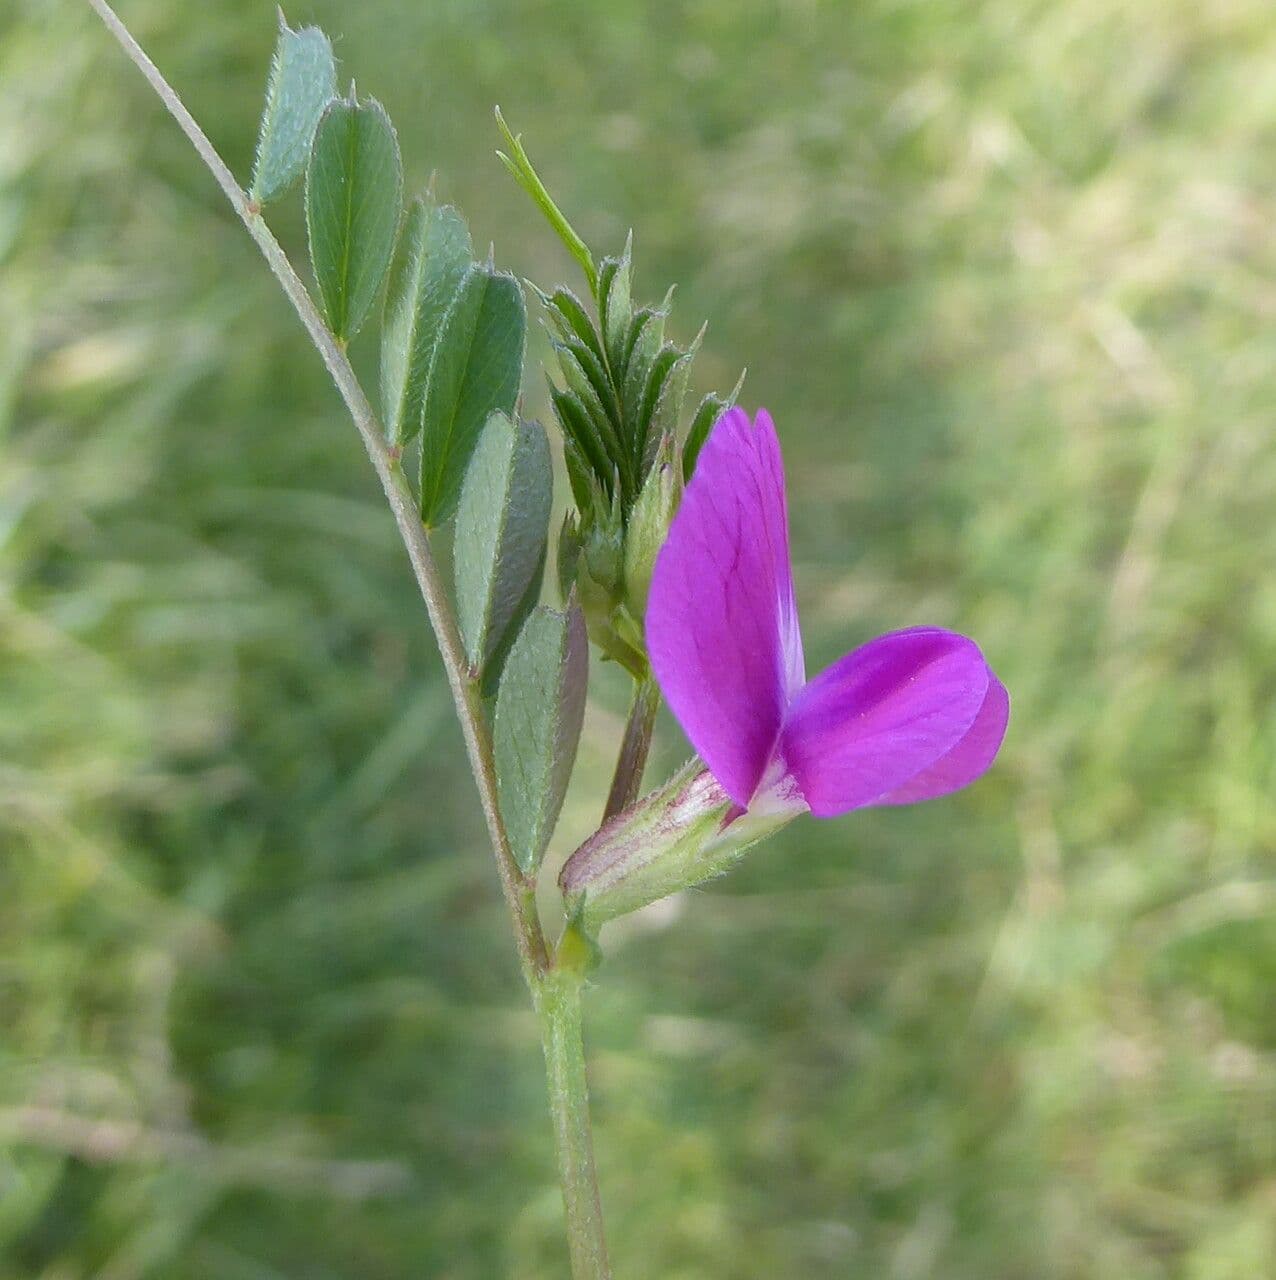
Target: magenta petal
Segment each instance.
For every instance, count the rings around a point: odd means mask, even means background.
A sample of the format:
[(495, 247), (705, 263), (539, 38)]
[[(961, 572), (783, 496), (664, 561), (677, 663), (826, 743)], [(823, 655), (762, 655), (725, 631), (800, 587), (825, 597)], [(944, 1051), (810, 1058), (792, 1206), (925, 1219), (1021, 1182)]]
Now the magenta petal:
[(983, 704), (968, 731), (948, 753), (900, 787), (884, 796), (874, 803), (889, 805), (912, 803), (939, 797), (965, 787), (982, 775), (992, 764), (1004, 739), (1009, 717), (1009, 696), (999, 679), (990, 670), (988, 686)]
[(645, 625), (652, 667), (668, 703), (693, 745), (726, 791), (738, 804), (747, 805), (771, 757), (790, 697), (803, 685), (804, 672), (789, 557), (783, 466), (771, 416), (760, 410), (754, 423), (738, 408), (719, 419), (703, 448), (668, 537), (654, 567)]
[(917, 628), (884, 635), (839, 660), (809, 683), (791, 706), (780, 744), (781, 756), (815, 816), (834, 816), (862, 806), (883, 802), (944, 760), (972, 730), (984, 705), (993, 679), (976, 644), (961, 636), (936, 628)]

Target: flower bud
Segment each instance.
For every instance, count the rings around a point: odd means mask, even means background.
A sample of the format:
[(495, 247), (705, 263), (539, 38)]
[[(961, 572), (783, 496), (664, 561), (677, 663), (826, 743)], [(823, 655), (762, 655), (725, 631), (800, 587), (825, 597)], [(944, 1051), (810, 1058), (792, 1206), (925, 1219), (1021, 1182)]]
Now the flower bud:
[(608, 498), (596, 480), (591, 480), (592, 491), (587, 512), (578, 518), (568, 515), (560, 538), (558, 560), (560, 584), (565, 596), (573, 587), (587, 622), (590, 639), (606, 657), (619, 663), (638, 679), (646, 676), (648, 668), (641, 627), (629, 614), (623, 596), (624, 562), (624, 526), (618, 493)]
[(699, 759), (693, 759), (666, 783), (605, 824), (569, 858), (558, 880), (571, 916), (590, 932), (606, 921), (723, 873), (755, 842), (778, 830), (807, 808), (802, 799), (779, 773), (770, 787), (765, 780), (748, 811), (736, 806)]
[(624, 573), (626, 602), (632, 615), (639, 620), (644, 616), (655, 560), (665, 541), (682, 496), (682, 477), (672, 434), (662, 439), (656, 456), (630, 515), (625, 542)]

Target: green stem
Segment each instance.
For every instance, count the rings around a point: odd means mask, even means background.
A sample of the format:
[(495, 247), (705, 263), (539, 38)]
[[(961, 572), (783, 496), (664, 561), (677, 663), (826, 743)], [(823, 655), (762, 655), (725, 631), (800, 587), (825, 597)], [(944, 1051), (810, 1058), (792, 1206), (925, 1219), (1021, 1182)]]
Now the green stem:
[(551, 1108), (566, 1216), (573, 1280), (609, 1280), (610, 1274), (593, 1153), (582, 1030), (581, 994), (583, 981), (578, 974), (557, 970), (546, 973), (535, 993), (545, 1055)]
[(495, 111), (497, 124), (510, 150), (510, 154), (498, 151), (498, 155), (510, 172), (538, 206), (564, 245), (577, 261), (586, 277), (591, 293), (596, 295), (598, 286), (597, 270), (588, 247), (553, 200), (537, 173), (521, 143), (521, 135), (514, 135), (506, 123), (498, 106)]
[(652, 677), (648, 674), (635, 679), (631, 706), (603, 818), (604, 823), (634, 803), (638, 796), (650, 748), (656, 715), (660, 701), (659, 689)]
[(567, 1214), (575, 1280), (609, 1280), (593, 1157), (581, 1031), (580, 978), (552, 970), (535, 903), (535, 883), (521, 873), (514, 859), (499, 808), (493, 754), (477, 685), (470, 679), (458, 625), (426, 531), (396, 453), (391, 450), (341, 344), (329, 330), (283, 250), (185, 105), (105, 0), (87, 1), (143, 75), (186, 135), (254, 239), (318, 351), (355, 424), (388, 501), (435, 632), (483, 810), (524, 973), (540, 1018), (550, 1084), (551, 1103)]

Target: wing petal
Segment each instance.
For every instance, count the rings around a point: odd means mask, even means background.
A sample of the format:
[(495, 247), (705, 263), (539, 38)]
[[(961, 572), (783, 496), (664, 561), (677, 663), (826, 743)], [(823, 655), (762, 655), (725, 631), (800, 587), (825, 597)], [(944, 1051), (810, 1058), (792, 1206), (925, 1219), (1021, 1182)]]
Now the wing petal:
[(807, 685), (791, 707), (781, 739), (780, 754), (815, 816), (828, 817), (871, 804), (901, 803), (937, 796), (973, 780), (990, 764), (1004, 732), (1008, 707), (1004, 689), (992, 674), (977, 646), (969, 639), (938, 628), (915, 628), (885, 635), (846, 655)]

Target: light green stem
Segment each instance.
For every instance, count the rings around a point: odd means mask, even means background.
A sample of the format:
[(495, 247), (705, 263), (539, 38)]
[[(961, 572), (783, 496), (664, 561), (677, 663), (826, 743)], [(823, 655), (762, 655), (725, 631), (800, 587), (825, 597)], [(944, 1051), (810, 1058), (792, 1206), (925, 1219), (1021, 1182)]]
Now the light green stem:
[(538, 206), (564, 245), (577, 261), (586, 277), (591, 293), (597, 294), (598, 274), (588, 247), (572, 226), (549, 194), (522, 146), (520, 137), (510, 131), (498, 106), (495, 113), (498, 126), (510, 150), (509, 154), (498, 151), (498, 155), (514, 177)]
[(582, 978), (577, 974), (555, 970), (545, 974), (535, 993), (546, 1062), (551, 1109), (566, 1216), (573, 1280), (610, 1280), (609, 1267), (593, 1152), (582, 1029)]

